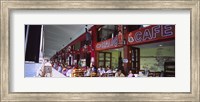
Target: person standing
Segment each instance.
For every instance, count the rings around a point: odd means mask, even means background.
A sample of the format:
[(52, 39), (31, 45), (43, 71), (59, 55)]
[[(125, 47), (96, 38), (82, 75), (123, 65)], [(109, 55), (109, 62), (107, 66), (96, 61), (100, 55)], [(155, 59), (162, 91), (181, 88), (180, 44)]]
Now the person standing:
[(43, 69), (44, 75), (46, 77), (52, 77), (53, 76), (52, 73), (52, 66), (49, 60), (47, 59), (46, 58)]

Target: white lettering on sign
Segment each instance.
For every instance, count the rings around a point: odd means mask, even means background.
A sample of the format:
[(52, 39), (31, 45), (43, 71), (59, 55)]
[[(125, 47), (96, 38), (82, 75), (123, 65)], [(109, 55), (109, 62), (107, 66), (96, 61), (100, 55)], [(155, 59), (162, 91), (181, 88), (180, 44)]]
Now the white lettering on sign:
[(162, 33), (163, 35), (162, 34), (163, 37), (168, 36), (174, 35), (173, 34), (172, 30), (172, 26), (168, 25), (164, 26), (163, 30), (164, 28), (164, 33)]
[(96, 47), (97, 51), (99, 49), (100, 50), (101, 49), (105, 49), (113, 47), (117, 47), (118, 45), (118, 39), (119, 38), (115, 37), (112, 39), (108, 39), (108, 40), (97, 43)]
[(160, 25), (159, 25), (152, 27), (152, 37), (153, 39), (157, 37), (158, 36), (155, 36), (161, 32), (160, 29)]
[(152, 39), (151, 34), (149, 29), (145, 29), (143, 36), (143, 40)]
[(176, 28), (172, 28), (176, 26), (172, 25), (156, 25), (154, 26), (148, 27), (137, 31), (131, 32), (129, 33), (128, 38), (128, 43), (134, 43), (146, 41), (151, 41), (156, 40), (167, 37), (171, 37), (172, 35), (172, 38), (175, 34), (174, 29)]
[(142, 41), (142, 32), (139, 31), (135, 33), (135, 41), (138, 42)]

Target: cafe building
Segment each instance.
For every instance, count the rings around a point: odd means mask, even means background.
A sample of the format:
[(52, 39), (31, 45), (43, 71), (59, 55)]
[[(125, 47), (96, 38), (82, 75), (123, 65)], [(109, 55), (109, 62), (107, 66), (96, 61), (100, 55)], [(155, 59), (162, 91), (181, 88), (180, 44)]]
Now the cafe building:
[(93, 65), (97, 67), (101, 66), (105, 68), (108, 67), (113, 70), (117, 69), (121, 69), (126, 76), (131, 69), (134, 73), (138, 73), (142, 71), (148, 70), (152, 72), (158, 72), (165, 71), (168, 63), (170, 66), (174, 66), (174, 70), (171, 70), (172, 76), (175, 75), (175, 25), (150, 25), (146, 26), (142, 25), (94, 25), (89, 29), (86, 28), (85, 33), (84, 33), (61, 50), (54, 55), (51, 59), (54, 62), (61, 62), (67, 65), (76, 65), (80, 67), (91, 66)]

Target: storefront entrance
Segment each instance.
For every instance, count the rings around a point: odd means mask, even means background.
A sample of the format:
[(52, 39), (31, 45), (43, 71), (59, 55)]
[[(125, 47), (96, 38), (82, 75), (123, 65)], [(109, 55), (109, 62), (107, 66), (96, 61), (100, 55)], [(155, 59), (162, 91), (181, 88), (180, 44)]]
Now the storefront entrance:
[(112, 53), (110, 52), (99, 52), (99, 56), (98, 63), (99, 61), (98, 66), (100, 67), (101, 66), (105, 68), (107, 67), (107, 66), (111, 68), (112, 62)]
[[(166, 63), (171, 62), (168, 64), (174, 63), (175, 63), (175, 40), (171, 40), (167, 41), (164, 41), (152, 43), (138, 45), (133, 47), (132, 45), (132, 57), (133, 55), (132, 66), (133, 68), (137, 68), (136, 69), (137, 74), (138, 72), (137, 67), (141, 71), (149, 70), (151, 72), (160, 72), (165, 70), (166, 69), (165, 66)], [(175, 73), (175, 71), (172, 66), (174, 66), (173, 64), (171, 65), (172, 69), (170, 70), (171, 74), (172, 72)], [(174, 76), (176, 75), (174, 74), (173, 74)]]
[(131, 68), (133, 69), (130, 69), (134, 72), (132, 73), (139, 73), (140, 67), (140, 48), (134, 47), (130, 48), (133, 49), (131, 51), (131, 55), (133, 55), (129, 57), (133, 57), (131, 59)]
[(119, 69), (123, 70), (123, 48), (119, 48), (115, 49), (112, 49), (98, 52), (98, 60), (97, 67), (101, 67), (99, 66), (105, 67), (103, 68), (109, 67), (113, 70)]
[(71, 66), (72, 65), (71, 60), (72, 62), (72, 57), (69, 57), (69, 66)]

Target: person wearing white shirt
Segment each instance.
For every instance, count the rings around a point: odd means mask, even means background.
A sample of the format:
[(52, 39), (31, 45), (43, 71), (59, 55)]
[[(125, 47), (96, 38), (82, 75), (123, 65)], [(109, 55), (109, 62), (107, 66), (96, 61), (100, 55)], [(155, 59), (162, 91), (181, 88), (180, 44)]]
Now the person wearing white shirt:
[(86, 72), (84, 76), (89, 77), (91, 74), (92, 69), (88, 67), (87, 68)]
[(100, 74), (101, 77), (105, 72), (105, 68), (101, 68), (103, 67), (101, 65), (98, 69), (98, 73)]
[(54, 63), (53, 68), (56, 69), (57, 65), (58, 64)]
[(112, 73), (112, 71), (108, 66), (107, 69), (106, 73)]
[(62, 70), (62, 68), (60, 64), (58, 67), (58, 72), (61, 72)]
[(69, 69), (66, 73), (67, 78), (68, 77), (72, 77), (72, 73), (73, 69)]
[(106, 73), (105, 68), (102, 68), (101, 73), (100, 72), (101, 76), (105, 73)]

